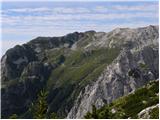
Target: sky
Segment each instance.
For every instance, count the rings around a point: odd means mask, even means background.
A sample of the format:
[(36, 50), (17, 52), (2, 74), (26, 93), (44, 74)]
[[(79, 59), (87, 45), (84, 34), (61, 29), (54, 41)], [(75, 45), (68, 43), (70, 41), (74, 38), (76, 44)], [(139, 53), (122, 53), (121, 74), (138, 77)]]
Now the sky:
[(106, 0), (98, 1), (90, 0), (88, 2), (81, 0), (77, 0), (77, 2), (71, 1), (73, 0), (68, 1), (64, 0), (60, 1), (43, 0), (39, 0), (39, 2), (35, 2), (38, 0), (29, 0), (26, 2), (10, 0), (6, 0), (2, 2), (1, 7), (0, 13), (1, 15), (0, 19), (1, 27), (1, 43), (2, 47), (1, 52), (1, 57), (6, 51), (6, 50), (18, 44), (22, 44), (27, 42), (30, 40), (35, 38), (39, 36), (60, 36), (77, 31), (80, 32), (91, 30), (108, 32), (118, 27), (128, 27), (133, 28), (146, 26), (151, 25), (158, 25), (158, 0), (148, 0), (142, 1), (144, 0), (136, 1), (126, 0), (120, 1), (116, 0), (112, 0), (104, 1)]

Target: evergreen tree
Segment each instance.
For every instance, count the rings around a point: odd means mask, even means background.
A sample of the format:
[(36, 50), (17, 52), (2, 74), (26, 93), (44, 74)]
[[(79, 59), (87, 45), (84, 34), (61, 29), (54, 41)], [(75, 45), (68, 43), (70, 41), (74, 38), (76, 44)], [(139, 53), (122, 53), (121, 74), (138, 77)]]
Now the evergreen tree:
[(30, 110), (32, 114), (34, 119), (42, 119), (47, 118), (47, 114), (46, 116), (47, 112), (48, 106), (46, 99), (48, 94), (45, 90), (41, 90), (39, 94), (38, 93), (38, 98), (36, 102), (34, 103), (32, 103), (31, 108)]

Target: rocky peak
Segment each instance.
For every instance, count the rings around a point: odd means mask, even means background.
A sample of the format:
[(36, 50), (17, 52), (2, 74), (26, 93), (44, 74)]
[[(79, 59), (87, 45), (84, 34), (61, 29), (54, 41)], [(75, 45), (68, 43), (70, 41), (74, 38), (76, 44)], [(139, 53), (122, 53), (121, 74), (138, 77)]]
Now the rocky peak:
[[(118, 98), (131, 92), (145, 84), (151, 80), (157, 79), (159, 71), (158, 66), (158, 43), (159, 35), (158, 26), (149, 26), (135, 29), (125, 28), (118, 28), (108, 33), (102, 32), (89, 31), (82, 33), (76, 32), (59, 37), (38, 37), (25, 44), (9, 49), (1, 60), (2, 70), (1, 68), (2, 84), (2, 99), (3, 105), (2, 114), (7, 117), (16, 111), (19, 115), (21, 111), (26, 112), (31, 102), (36, 99), (37, 93), (43, 88), (49, 89), (49, 110), (52, 112), (56, 112), (61, 115), (66, 116), (67, 113), (67, 118), (83, 118), (86, 112), (90, 110), (93, 103), (98, 109), (106, 103), (109, 103)], [(15, 95), (20, 101), (17, 108), (16, 104), (16, 100)], [(60, 105), (56, 108), (55, 103)]]
[[(143, 50), (133, 54), (129, 51), (125, 49), (121, 52), (121, 53), (109, 66), (108, 65), (104, 71), (95, 82), (85, 87), (85, 91), (81, 92), (74, 105), (68, 115), (67, 118), (83, 118), (87, 111), (91, 111), (92, 107), (92, 103), (93, 104), (98, 108), (102, 107), (105, 103), (110, 103), (114, 100), (124, 95), (126, 95), (145, 84), (150, 80), (153, 80), (158, 78), (157, 74), (158, 72), (158, 64), (156, 64), (158, 61), (157, 62), (158, 56), (158, 51), (154, 51), (154, 53), (146, 54), (144, 53), (151, 49), (154, 50), (151, 48), (144, 48)], [(149, 67), (147, 68), (142, 68), (141, 64), (147, 65)], [(149, 65), (149, 62), (154, 63), (157, 65), (155, 66), (152, 64), (153, 65)], [(152, 57), (152, 55), (156, 55), (157, 56)], [(141, 63), (143, 59), (144, 63)], [(148, 57), (150, 58), (152, 59), (148, 59)]]
[(85, 48), (90, 49), (100, 47), (111, 47), (109, 48), (118, 47), (127, 47), (131, 49), (138, 49), (142, 47), (142, 46), (146, 46), (150, 44), (155, 44), (157, 45), (159, 35), (158, 33), (159, 27), (157, 26), (149, 26), (145, 27), (136, 29), (124, 28), (117, 28), (110, 32), (106, 33), (96, 33), (92, 36), (94, 36), (94, 39), (85, 46)]
[(75, 33), (68, 34), (64, 36), (60, 37), (38, 37), (34, 39), (27, 43), (35, 50), (35, 52), (39, 53), (45, 50), (50, 49), (57, 48), (65, 45), (68, 44), (67, 48), (68, 47), (71, 47), (77, 40), (78, 42), (79, 37), (81, 37), (81, 34), (77, 32), (73, 32)]
[(27, 45), (25, 44), (21, 46), (18, 45), (13, 48), (9, 49), (6, 53), (2, 58), (1, 60), (2, 70), (1, 68), (2, 84), (3, 84), (8, 81), (11, 80), (15, 79), (20, 76), (23, 70), (26, 66), (26, 65), (32, 61), (35, 61), (36, 59), (36, 57), (34, 51)]
[[(105, 38), (101, 38), (100, 44), (96, 44), (96, 42), (91, 42), (89, 47), (92, 47), (97, 45), (103, 47), (101, 46), (107, 47), (105, 46), (112, 47), (122, 47), (123, 49), (117, 58), (108, 66), (106, 68), (96, 81), (86, 86), (84, 91), (81, 91), (81, 92), (75, 102), (67, 117), (68, 118), (83, 118), (87, 111), (91, 111), (93, 103), (97, 108), (103, 107), (102, 106), (107, 103), (111, 103), (114, 100), (124, 95), (126, 95), (150, 81), (158, 78), (158, 70), (159, 72), (158, 65), (158, 30), (156, 26), (150, 26), (148, 27), (136, 29), (118, 29), (114, 30), (106, 35), (107, 36), (104, 35)], [(127, 43), (131, 41), (131, 46)]]

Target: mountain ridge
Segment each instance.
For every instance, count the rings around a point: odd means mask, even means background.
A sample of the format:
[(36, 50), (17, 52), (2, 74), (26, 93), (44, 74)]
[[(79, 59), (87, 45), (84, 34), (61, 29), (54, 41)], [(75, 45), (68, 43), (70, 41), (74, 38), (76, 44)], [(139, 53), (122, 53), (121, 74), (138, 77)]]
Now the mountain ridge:
[[(47, 102), (49, 103), (48, 112), (55, 112), (63, 118), (67, 116), (67, 118), (82, 118), (86, 112), (91, 110), (91, 104), (95, 103), (96, 107), (100, 107), (105, 103), (109, 103), (117, 98), (127, 94), (150, 81), (150, 80), (157, 79), (158, 75), (158, 44), (159, 32), (158, 30), (159, 26), (154, 26), (150, 25), (150, 26), (134, 29), (124, 28), (119, 28), (107, 33), (103, 32), (88, 31), (81, 33), (76, 32), (59, 37), (38, 37), (20, 46), (16, 46), (7, 51), (1, 60), (1, 65), (2, 69), (1, 73), (2, 85), (2, 115), (4, 118), (9, 116), (16, 111), (18, 115), (25, 113), (29, 108), (30, 104), (35, 100), (38, 93), (42, 88), (46, 88), (49, 92)], [(14, 105), (15, 100), (15, 96), (19, 96), (18, 99), (20, 101), (18, 105)]]

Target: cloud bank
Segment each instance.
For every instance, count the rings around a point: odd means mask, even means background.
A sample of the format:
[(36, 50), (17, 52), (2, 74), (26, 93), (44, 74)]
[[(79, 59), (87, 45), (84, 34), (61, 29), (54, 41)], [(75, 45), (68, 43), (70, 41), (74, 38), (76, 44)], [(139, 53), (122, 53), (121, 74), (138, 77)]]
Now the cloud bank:
[(22, 3), (16, 2), (14, 4), (11, 2), (5, 2), (2, 4), (2, 8), (0, 12), (2, 17), (1, 16), (0, 22), (2, 25), (2, 40), (4, 44), (4, 48), (1, 53), (3, 53), (9, 48), (14, 45), (19, 43), (21, 44), (25, 42), (27, 38), (29, 40), (39, 36), (57, 36), (64, 35), (71, 32), (78, 31), (94, 30), (99, 31), (109, 31), (117, 27), (135, 27), (144, 26), (152, 24), (158, 24), (158, 1), (152, 2), (66, 2), (68, 3), (60, 2), (52, 2), (53, 4), (45, 2), (40, 4), (36, 4), (32, 2), (28, 2), (22, 5)]

